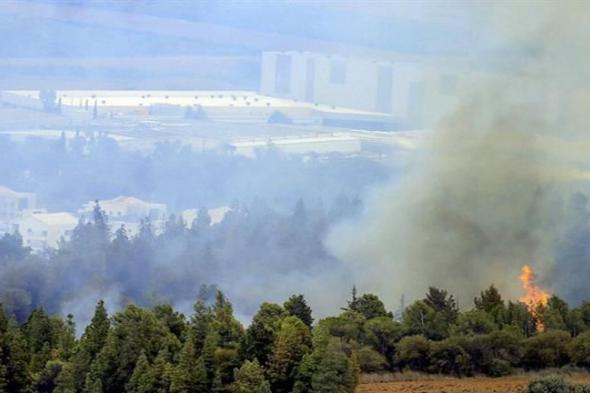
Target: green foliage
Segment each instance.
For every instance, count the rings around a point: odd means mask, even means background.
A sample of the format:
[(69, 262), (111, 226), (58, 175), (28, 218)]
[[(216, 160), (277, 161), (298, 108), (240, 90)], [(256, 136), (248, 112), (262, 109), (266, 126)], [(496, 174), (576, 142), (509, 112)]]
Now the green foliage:
[(277, 336), (275, 347), (270, 359), (268, 373), (273, 393), (285, 393), (292, 391), (295, 380), (295, 376), (298, 365), (306, 354), (310, 352), (311, 348), (311, 335), (307, 326), (299, 319), (293, 316), (289, 316), (282, 321), (280, 329)]
[(455, 334), (472, 335), (488, 334), (497, 329), (497, 327), (491, 315), (484, 311), (475, 309), (477, 310), (472, 310), (462, 313), (458, 318), (457, 325), (454, 330)]
[(433, 287), (429, 287), (429, 290), (424, 300), (425, 304), (432, 308), (438, 313), (442, 315), (447, 324), (451, 324), (455, 322), (459, 313), (459, 310), (453, 295), (451, 295), (445, 290)]
[(303, 322), (311, 329), (313, 323), (312, 312), (311, 308), (307, 304), (306, 300), (302, 294), (297, 295), (293, 295), (285, 302), (283, 306), (288, 315), (294, 316), (298, 318)]
[(28, 392), (31, 386), (31, 376), (29, 372), (30, 368), (30, 357), (27, 348), (27, 344), (24, 336), (18, 328), (8, 327), (6, 332), (0, 333), (1, 346), (1, 360), (0, 364), (2, 367), (2, 383), (5, 387), (7, 392)]
[(244, 342), (244, 352), (249, 359), (257, 359), (260, 364), (265, 365), (267, 364), (269, 356), (272, 352), (277, 334), (280, 329), (282, 320), (287, 316), (287, 312), (279, 305), (268, 303), (263, 303), (260, 307), (259, 311), (254, 316), (251, 324), (246, 331), (246, 336)]
[(303, 358), (297, 370), (296, 380), (293, 391), (295, 393), (328, 393), (332, 392), (349, 393), (354, 392), (355, 387), (358, 383), (360, 371), (360, 366), (356, 352), (349, 347), (343, 340), (334, 337), (330, 337), (325, 331), (321, 329), (314, 334), (314, 350)]
[(583, 367), (590, 368), (590, 332), (586, 332), (579, 335), (572, 340), (569, 347), (569, 352), (572, 362), (577, 365)]
[(493, 284), (489, 288), (481, 292), (479, 297), (474, 298), (474, 302), (476, 309), (484, 311), (491, 314), (495, 312), (498, 308), (503, 306), (504, 302), (500, 294)]
[(502, 314), (503, 324), (510, 326), (519, 330), (521, 334), (528, 337), (534, 335), (537, 331), (535, 319), (524, 304), (520, 303), (509, 302)]
[(72, 371), (76, 389), (80, 390), (85, 384), (88, 373), (92, 364), (105, 344), (110, 330), (110, 321), (103, 301), (102, 300), (97, 303), (93, 317), (90, 323), (86, 328), (83, 335), (73, 356), (73, 366)]
[(265, 379), (264, 371), (257, 360), (251, 361), (246, 360), (239, 369), (234, 370), (234, 381), (231, 386), (230, 389), (232, 393), (271, 393), (269, 382)]
[(214, 317), (213, 312), (210, 307), (207, 306), (204, 301), (200, 300), (193, 305), (193, 316), (192, 314), (189, 327), (195, 342), (195, 348), (197, 352), (203, 351), (205, 341), (209, 331), (209, 326)]
[(355, 388), (355, 381), (358, 380), (358, 369), (355, 368), (353, 360), (346, 354), (346, 349), (340, 340), (332, 338), (324, 350), (320, 350), (320, 354), (316, 369), (311, 378), (311, 388), (314, 393), (353, 393)]
[(178, 339), (168, 330), (166, 326), (149, 311), (130, 305), (122, 312), (116, 314), (113, 318), (113, 328), (109, 333), (107, 340), (92, 366), (90, 372), (91, 382), (100, 378), (104, 392), (119, 392), (123, 390), (126, 383), (130, 378), (139, 356), (143, 352), (148, 360), (153, 360), (161, 350), (166, 349), (172, 352), (177, 351), (180, 346)]
[(553, 331), (547, 331), (526, 339), (523, 343), (524, 345), (524, 355), (522, 361), (523, 366), (528, 369), (540, 369), (546, 367), (561, 367), (569, 362), (569, 354), (568, 350), (571, 339), (569, 333), (564, 331), (555, 330)]
[(343, 338), (347, 341), (360, 341), (364, 334), (364, 328), (366, 320), (362, 314), (352, 311), (346, 311), (337, 317), (329, 317), (320, 321), (321, 326), (322, 329), (326, 329), (330, 335)]
[(367, 319), (377, 318), (378, 317), (391, 316), (391, 314), (386, 311), (383, 302), (379, 298), (379, 297), (373, 294), (364, 294), (360, 297), (353, 296), (353, 300), (349, 302), (348, 306), (348, 310), (356, 312), (361, 314)]
[(362, 340), (365, 344), (369, 345), (385, 357), (389, 364), (393, 365), (395, 353), (395, 344), (402, 338), (404, 331), (402, 324), (387, 317), (380, 317), (378, 318), (374, 318), (366, 322), (364, 326), (364, 339)]
[(436, 340), (444, 338), (448, 336), (449, 325), (445, 322), (445, 318), (441, 313), (437, 313), (433, 308), (429, 306), (423, 301), (417, 301), (408, 307), (405, 311), (403, 317), (403, 324), (407, 335), (421, 335), (427, 338)]
[(429, 359), (431, 343), (423, 336), (417, 335), (412, 336), (407, 336), (400, 340), (397, 347), (397, 361), (400, 368), (408, 368), (417, 371), (426, 371), (429, 365)]
[(530, 381), (528, 385), (521, 393), (586, 393), (590, 392), (590, 385), (573, 385), (568, 383), (560, 376), (548, 376)]
[(57, 378), (62, 372), (64, 365), (61, 361), (48, 361), (40, 372), (35, 375), (35, 391), (41, 393), (50, 393), (54, 391), (57, 385)]
[(470, 356), (456, 340), (452, 339), (447, 339), (441, 341), (433, 342), (430, 347), (429, 354), (429, 366), (428, 370), (431, 372), (441, 374), (449, 374), (458, 376), (462, 376), (471, 374)]
[(181, 313), (174, 311), (171, 305), (167, 304), (164, 304), (155, 306), (153, 311), (156, 318), (160, 320), (169, 330), (173, 334), (180, 339), (185, 332), (186, 328), (185, 316)]
[(76, 388), (73, 370), (73, 367), (71, 363), (63, 363), (60, 371), (55, 380), (55, 388), (52, 393), (76, 393)]
[[(312, 317), (302, 296), (291, 297), (283, 306), (263, 302), (246, 331), (234, 317), (232, 304), (218, 290), (213, 306), (198, 300), (189, 321), (169, 304), (146, 309), (131, 305), (109, 318), (102, 301), (97, 304), (94, 317), (77, 341), (72, 315), (64, 319), (47, 315), (43, 309), (34, 309), (20, 327), (11, 321), (0, 306), (0, 392), (38, 393), (141, 393), (270, 393), (352, 393), (359, 382), (360, 373), (379, 373), (398, 369), (459, 376), (482, 374), (493, 376), (509, 375), (519, 369), (538, 369), (571, 365), (590, 368), (590, 332), (585, 322), (587, 305), (572, 309), (561, 299), (554, 297), (540, 310), (544, 322), (567, 330), (548, 329), (540, 333), (534, 331), (534, 320), (524, 305), (509, 302), (505, 305), (494, 287), (483, 292), (474, 310), (458, 311), (451, 295), (441, 289), (431, 288), (425, 299), (415, 302), (406, 309), (401, 322), (393, 320), (376, 297), (365, 295), (354, 298), (340, 315), (320, 320), (312, 330), (301, 318)], [(529, 393), (564, 386), (572, 392), (585, 391), (583, 387), (571, 387), (552, 380), (529, 385)]]
[(388, 363), (385, 357), (381, 354), (368, 346), (362, 346), (356, 352), (360, 368), (362, 372), (367, 373), (379, 372), (384, 371), (387, 367)]
[(147, 358), (144, 352), (142, 352), (137, 361), (131, 377), (126, 385), (126, 392), (131, 393), (149, 393), (154, 390), (155, 378)]
[(493, 284), (489, 288), (481, 292), (479, 297), (474, 298), (475, 309), (483, 311), (491, 315), (496, 323), (501, 323), (503, 314), (505, 310), (504, 302), (499, 292)]

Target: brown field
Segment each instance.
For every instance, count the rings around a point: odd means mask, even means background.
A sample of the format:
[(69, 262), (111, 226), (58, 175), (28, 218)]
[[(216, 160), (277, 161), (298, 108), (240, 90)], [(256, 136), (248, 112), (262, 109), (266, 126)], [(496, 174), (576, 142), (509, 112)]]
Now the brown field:
[[(440, 377), (440, 378), (405, 381), (402, 380), (390, 382), (374, 383), (364, 383), (359, 386), (356, 393), (519, 393), (527, 384), (530, 378), (529, 376), (514, 376), (516, 377), (492, 378), (464, 378), (460, 379)], [(578, 375), (565, 378), (573, 383), (590, 383), (590, 375)]]

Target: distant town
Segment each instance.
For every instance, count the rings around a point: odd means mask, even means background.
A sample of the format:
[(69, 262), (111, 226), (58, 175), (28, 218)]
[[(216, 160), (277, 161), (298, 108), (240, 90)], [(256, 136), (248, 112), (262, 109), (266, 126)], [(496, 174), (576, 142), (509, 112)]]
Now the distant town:
[[(123, 226), (129, 236), (134, 236), (138, 233), (141, 220), (149, 219), (155, 232), (158, 233), (168, 218), (168, 213), (166, 204), (144, 201), (135, 197), (121, 196), (110, 200), (90, 201), (85, 204), (76, 212), (49, 212), (41, 206), (37, 206), (37, 199), (35, 193), (19, 192), (0, 185), (0, 233), (12, 233), (17, 232), (22, 236), (23, 244), (36, 253), (58, 248), (60, 241), (68, 240), (74, 228), (81, 222), (85, 222), (93, 219), (93, 211), (97, 203), (104, 212), (113, 231)], [(211, 226), (219, 223), (231, 208), (224, 206), (207, 210)], [(186, 209), (179, 213), (179, 217), (190, 227), (197, 218), (199, 213), (199, 209)]]

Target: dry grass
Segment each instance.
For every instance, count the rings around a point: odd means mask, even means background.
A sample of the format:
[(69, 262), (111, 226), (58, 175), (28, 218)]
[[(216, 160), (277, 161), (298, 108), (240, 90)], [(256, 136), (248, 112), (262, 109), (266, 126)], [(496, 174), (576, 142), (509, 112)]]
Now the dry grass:
[(530, 380), (548, 374), (563, 374), (568, 381), (575, 383), (583, 383), (590, 384), (590, 373), (578, 370), (547, 370), (539, 373), (527, 373), (501, 378), (478, 377), (464, 378), (454, 378), (446, 376), (428, 375), (413, 372), (373, 375), (363, 375), (361, 384), (356, 393), (520, 393)]

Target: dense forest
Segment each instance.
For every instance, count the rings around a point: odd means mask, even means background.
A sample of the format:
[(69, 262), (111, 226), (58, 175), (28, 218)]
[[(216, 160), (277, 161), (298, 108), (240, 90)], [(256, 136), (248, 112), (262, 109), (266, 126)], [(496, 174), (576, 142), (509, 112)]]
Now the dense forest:
[[(213, 225), (206, 209), (202, 208), (194, 222), (188, 224), (173, 214), (159, 230), (148, 218), (143, 220), (136, 236), (130, 236), (124, 227), (112, 228), (104, 211), (96, 204), (93, 216), (81, 220), (68, 240), (63, 240), (57, 249), (35, 254), (22, 244), (20, 233), (8, 234), (0, 239), (0, 301), (21, 323), (35, 307), (42, 306), (50, 313), (75, 313), (77, 322), (86, 322), (91, 318), (92, 305), (101, 297), (110, 306), (121, 307), (130, 302), (148, 307), (165, 301), (189, 312), (202, 284), (211, 288), (208, 292), (211, 298), (215, 291), (211, 284), (221, 288), (237, 303), (239, 316), (251, 317), (261, 301), (282, 299), (295, 284), (293, 280), (310, 283), (333, 274), (340, 267), (339, 262), (326, 251), (322, 241), (329, 226), (354, 215), (361, 207), (359, 199), (340, 197), (327, 204), (306, 204), (300, 199), (289, 212), (280, 213), (259, 199), (248, 205), (234, 205), (221, 222)], [(307, 290), (299, 284), (300, 291)]]
[[(567, 366), (590, 367), (590, 301), (574, 309), (554, 295), (546, 305), (531, 311), (525, 304), (504, 301), (493, 285), (474, 298), (474, 309), (459, 311), (452, 295), (443, 290), (431, 287), (425, 297), (409, 306), (399, 321), (394, 319), (377, 296), (370, 294), (357, 295), (355, 289), (339, 315), (322, 319), (316, 323), (303, 295), (293, 295), (282, 304), (263, 303), (246, 328), (234, 317), (232, 304), (221, 291), (216, 291), (212, 300), (207, 296), (197, 298), (190, 316), (185, 316), (166, 303), (145, 309), (132, 304), (110, 317), (102, 300), (96, 305), (92, 319), (78, 339), (72, 314), (64, 318), (50, 315), (42, 308), (35, 308), (19, 325), (4, 308), (0, 308), (0, 392), (235, 392), (240, 393), (353, 392), (362, 373), (393, 372), (408, 370), (460, 376), (482, 375), (501, 376), (520, 370), (534, 370)], [(563, 384), (559, 379), (531, 383), (530, 392), (537, 392), (536, 385)]]
[[(244, 264), (232, 279), (251, 271), (259, 262), (251, 252), (269, 253), (272, 247), (251, 247), (260, 239), (272, 239), (278, 250), (269, 263), (281, 257), (282, 264), (264, 266), (265, 273), (290, 274), (307, 262), (312, 272), (321, 255), (329, 263), (318, 237), (321, 221), (300, 200), (290, 214), (268, 221), (268, 212), (258, 217), (256, 207), (237, 207), (219, 224), (211, 226), (206, 213), (189, 226), (172, 216), (161, 234), (155, 235), (148, 220), (143, 221), (139, 235), (129, 238), (123, 226), (112, 233), (107, 218), (97, 202), (92, 220), (80, 222), (69, 241), (63, 241), (59, 249), (37, 256), (24, 247), (18, 232), (0, 238), (1, 291), (0, 336), (0, 391), (13, 392), (314, 392), (353, 392), (362, 374), (413, 371), (460, 376), (482, 375), (501, 376), (520, 371), (570, 366), (590, 368), (590, 301), (573, 308), (555, 295), (534, 310), (522, 303), (504, 300), (493, 284), (474, 299), (472, 309), (460, 309), (453, 295), (433, 286), (423, 298), (409, 305), (397, 319), (374, 293), (358, 295), (355, 288), (339, 314), (314, 322), (311, 309), (303, 295), (293, 295), (282, 304), (266, 302), (259, 306), (247, 327), (241, 323), (226, 295), (214, 286), (204, 284), (220, 276), (217, 270), (230, 271), (223, 256), (229, 249), (241, 255), (241, 261), (256, 260), (256, 265)], [(120, 291), (116, 311), (109, 316), (107, 302), (89, 303), (86, 292), (106, 293)], [(358, 201), (344, 199), (331, 211), (335, 218), (358, 207)], [(192, 311), (184, 313), (173, 305), (192, 295)], [(79, 313), (91, 315), (83, 330), (75, 331)]]

